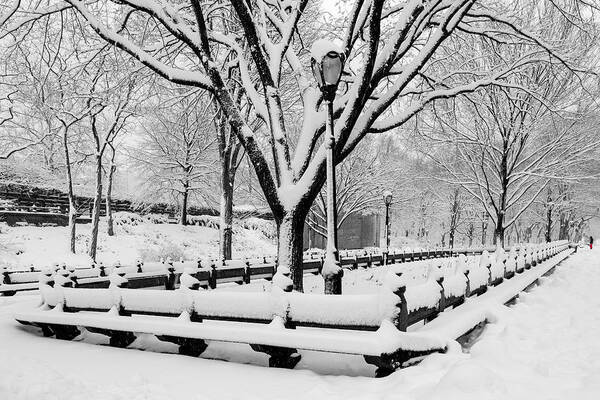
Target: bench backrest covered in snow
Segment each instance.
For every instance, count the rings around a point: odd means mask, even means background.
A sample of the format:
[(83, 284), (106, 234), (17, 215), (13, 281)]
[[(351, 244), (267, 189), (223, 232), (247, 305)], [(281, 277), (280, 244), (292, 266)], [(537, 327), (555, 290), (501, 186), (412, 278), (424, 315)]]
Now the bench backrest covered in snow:
[[(27, 269), (15, 270), (1, 269), (0, 295), (13, 295), (19, 291), (38, 289), (38, 285), (41, 275), (60, 270), (69, 271), (74, 287), (89, 288), (107, 288), (109, 284), (108, 276), (113, 272), (125, 275), (129, 281), (128, 288), (136, 288), (163, 287), (168, 290), (177, 288), (179, 284), (179, 277), (185, 268), (195, 268), (194, 277), (201, 282), (201, 287), (215, 288), (220, 284), (231, 282), (242, 284), (258, 279), (271, 279), (276, 271), (276, 259), (264, 257), (260, 259), (246, 260), (229, 260), (223, 263), (215, 260), (205, 260), (167, 263), (155, 262), (126, 266), (106, 267), (101, 264), (88, 267), (68, 267), (64, 265), (46, 269), (31, 267)], [(446, 257), (462, 254), (467, 255), (478, 255), (485, 251), (493, 251), (493, 248), (449, 249), (438, 250), (392, 251), (386, 255), (365, 250), (342, 251), (340, 261), (341, 265), (345, 268), (369, 267), (375, 265), (392, 264)], [(303, 266), (304, 273), (319, 274), (323, 265), (323, 255), (312, 255), (304, 259)]]

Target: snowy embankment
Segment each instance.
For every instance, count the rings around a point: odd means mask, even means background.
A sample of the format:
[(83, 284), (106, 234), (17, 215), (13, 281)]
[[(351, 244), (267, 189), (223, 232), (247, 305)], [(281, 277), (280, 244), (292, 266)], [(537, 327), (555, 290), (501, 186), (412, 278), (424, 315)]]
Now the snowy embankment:
[[(201, 257), (215, 256), (218, 254), (219, 230), (212, 227), (196, 226), (184, 226), (173, 224), (157, 224), (145, 222), (134, 225), (115, 226), (116, 236), (106, 236), (106, 225), (102, 219), (100, 227), (98, 246), (98, 260), (109, 266), (118, 260), (125, 265), (134, 265), (136, 260), (153, 261), (169, 257), (177, 261), (181, 257), (188, 260), (194, 260)], [(0, 260), (16, 266), (28, 266), (32, 263), (37, 266), (50, 265), (56, 262), (77, 265), (89, 265), (90, 261), (87, 255), (87, 245), (91, 228), (90, 224), (77, 224), (76, 255), (69, 254), (69, 234), (68, 227), (40, 227), (32, 226), (10, 227), (0, 222)], [(268, 238), (259, 231), (239, 227), (235, 231), (233, 246), (233, 257), (256, 256), (273, 255), (276, 249), (274, 241)]]
[[(600, 397), (600, 382), (597, 377), (600, 366), (600, 347), (596, 344), (600, 333), (600, 298), (597, 294), (600, 287), (600, 251), (581, 250), (560, 265), (555, 274), (542, 280), (542, 285), (523, 295), (514, 307), (501, 309), (468, 354), (455, 347), (450, 353), (429, 355), (421, 364), (397, 372), (386, 378), (378, 379), (342, 376), (325, 376), (301, 369), (305, 366), (322, 373), (343, 374), (363, 374), (373, 370), (360, 357), (320, 354), (306, 352), (296, 370), (283, 370), (168, 354), (142, 352), (92, 345), (87, 342), (107, 340), (91, 334), (82, 342), (50, 341), (13, 322), (12, 313), (37, 302), (32, 297), (0, 298), (0, 382), (0, 399), (80, 399), (84, 394), (87, 399), (139, 399), (306, 398), (350, 399), (357, 398), (398, 399), (596, 399)], [(210, 343), (205, 357), (266, 364), (266, 356), (250, 351), (247, 346)], [(175, 347), (142, 337), (132, 346), (173, 353)], [(235, 385), (227, 384), (234, 379)]]

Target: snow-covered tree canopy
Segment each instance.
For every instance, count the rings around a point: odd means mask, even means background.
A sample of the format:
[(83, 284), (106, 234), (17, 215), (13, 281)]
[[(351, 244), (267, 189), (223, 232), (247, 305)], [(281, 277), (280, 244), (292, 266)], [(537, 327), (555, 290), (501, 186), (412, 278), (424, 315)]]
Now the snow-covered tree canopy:
[[(308, 63), (310, 45), (316, 36), (326, 37), (339, 43), (348, 59), (343, 85), (335, 103), (337, 150), (339, 162), (369, 133), (386, 131), (401, 125), (432, 100), (471, 91), (492, 83), (502, 84), (508, 76), (533, 63), (570, 63), (562, 58), (560, 38), (548, 43), (539, 39), (545, 22), (537, 19), (538, 11), (546, 7), (570, 7), (569, 18), (576, 29), (584, 29), (593, 17), (593, 9), (582, 2), (577, 8), (568, 6), (574, 2), (445, 0), (439, 1), (385, 1), (381, 0), (344, 2), (349, 11), (341, 20), (321, 22), (315, 16), (314, 8), (320, 6), (307, 1), (230, 1), (127, 0), (111, 1), (50, 0), (43, 2), (23, 1), (24, 12), (16, 11), (1, 35), (20, 35), (16, 29), (47, 14), (74, 7), (101, 37), (127, 52), (162, 76), (177, 83), (204, 88), (216, 97), (251, 158), (275, 215), (279, 218), (302, 202), (311, 200), (320, 187), (325, 151), (318, 141), (324, 129), (325, 113), (320, 109), (321, 97), (315, 85)], [(528, 48), (513, 59), (507, 57), (495, 65), (481, 62), (466, 50), (474, 35), (487, 41)], [(302, 104), (303, 122), (297, 139), (290, 136), (281, 94), (290, 90), (291, 85)], [(250, 107), (268, 128), (270, 139), (265, 147), (242, 114), (245, 107)], [(240, 105), (231, 94), (238, 85), (246, 94), (246, 102)], [(463, 46), (460, 52), (456, 51), (460, 41)]]

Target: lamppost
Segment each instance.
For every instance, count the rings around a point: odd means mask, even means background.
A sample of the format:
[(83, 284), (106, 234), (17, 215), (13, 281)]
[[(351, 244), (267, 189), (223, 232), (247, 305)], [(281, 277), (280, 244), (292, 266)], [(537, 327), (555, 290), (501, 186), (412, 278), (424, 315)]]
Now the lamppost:
[(390, 240), (390, 219), (389, 212), (392, 201), (392, 191), (385, 191), (383, 194), (383, 198), (386, 209), (385, 220), (385, 238), (384, 261), (384, 265), (388, 265), (388, 260)]
[(334, 159), (335, 143), (333, 113), (333, 103), (344, 66), (345, 56), (338, 46), (325, 39), (319, 39), (313, 45), (311, 51), (311, 66), (313, 74), (323, 95), (327, 110), (326, 133), (325, 143), (327, 154), (326, 164), (327, 192), (327, 242), (325, 259), (321, 273), (325, 282), (325, 294), (342, 294), (342, 281), (343, 271), (340, 265), (337, 244), (337, 216), (336, 197), (335, 164)]

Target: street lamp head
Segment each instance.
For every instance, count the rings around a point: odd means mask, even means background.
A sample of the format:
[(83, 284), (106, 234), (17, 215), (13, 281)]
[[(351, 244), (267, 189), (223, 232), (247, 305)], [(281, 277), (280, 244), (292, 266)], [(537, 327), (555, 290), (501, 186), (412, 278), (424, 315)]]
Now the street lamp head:
[(344, 54), (339, 47), (332, 42), (326, 39), (321, 39), (314, 42), (311, 51), (311, 66), (313, 74), (318, 85), (324, 95), (326, 101), (331, 101), (334, 99), (336, 90), (342, 74), (345, 58)]
[(385, 191), (383, 194), (383, 199), (386, 206), (387, 206), (391, 205), (392, 201), (392, 192), (390, 191)]

